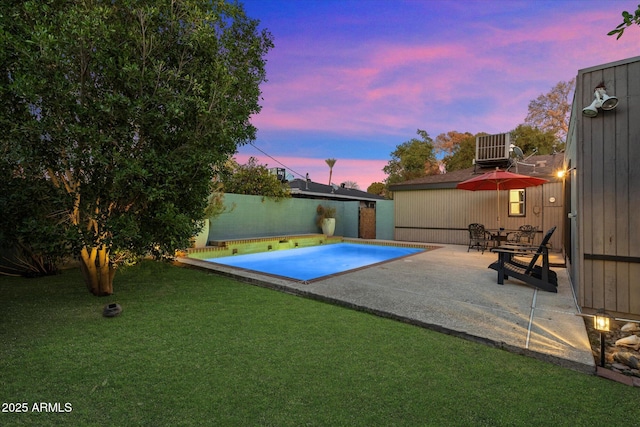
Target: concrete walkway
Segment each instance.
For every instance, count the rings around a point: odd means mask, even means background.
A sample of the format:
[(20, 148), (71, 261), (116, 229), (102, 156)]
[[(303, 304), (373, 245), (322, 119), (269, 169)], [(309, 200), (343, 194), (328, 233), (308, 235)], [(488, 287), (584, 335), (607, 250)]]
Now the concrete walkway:
[(214, 271), (254, 284), (309, 297), (392, 318), (533, 357), (575, 370), (594, 374), (596, 369), (582, 317), (577, 316), (578, 311), (566, 270), (562, 268), (552, 268), (558, 273), (558, 293), (550, 293), (534, 289), (516, 280), (506, 280), (504, 285), (497, 285), (497, 272), (486, 267), (498, 257), (489, 251), (482, 254), (474, 250), (467, 253), (467, 246), (438, 244), (439, 248), (390, 262), (335, 276), (307, 284), (217, 265), (190, 258), (179, 258), (180, 262)]

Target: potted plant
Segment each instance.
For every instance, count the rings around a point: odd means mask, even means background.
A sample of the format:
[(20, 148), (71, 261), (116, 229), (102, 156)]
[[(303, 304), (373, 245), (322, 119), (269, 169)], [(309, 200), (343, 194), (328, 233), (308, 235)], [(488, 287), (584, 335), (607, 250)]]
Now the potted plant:
[(329, 237), (333, 236), (335, 229), (335, 220), (336, 208), (329, 206), (324, 206), (319, 204), (316, 210), (317, 214), (316, 223), (318, 227), (322, 228), (322, 233)]

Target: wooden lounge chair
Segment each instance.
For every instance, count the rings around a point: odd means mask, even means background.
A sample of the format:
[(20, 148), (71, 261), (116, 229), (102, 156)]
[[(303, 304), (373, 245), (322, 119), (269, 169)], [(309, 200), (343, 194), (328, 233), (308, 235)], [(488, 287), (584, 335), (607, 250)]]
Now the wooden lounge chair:
[[(505, 279), (512, 277), (522, 281), (531, 286), (550, 292), (557, 292), (557, 274), (549, 268), (548, 243), (556, 228), (554, 225), (545, 235), (541, 243), (538, 247), (521, 245), (506, 245), (491, 249), (492, 252), (498, 253), (498, 260), (488, 267), (498, 271), (498, 276), (497, 283), (502, 285)], [(514, 258), (515, 257), (530, 257), (531, 261), (527, 264)], [(537, 261), (542, 257), (542, 265), (537, 265)]]

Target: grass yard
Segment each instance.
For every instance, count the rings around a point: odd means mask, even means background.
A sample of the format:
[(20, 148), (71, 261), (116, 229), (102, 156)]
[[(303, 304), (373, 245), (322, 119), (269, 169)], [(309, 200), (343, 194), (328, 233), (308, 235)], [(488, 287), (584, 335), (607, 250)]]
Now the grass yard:
[[(71, 270), (57, 276), (35, 279), (0, 277), (0, 403), (0, 425), (190, 426), (195, 425), (243, 426), (323, 426), (512, 425), (543, 426), (630, 425), (638, 420), (640, 393), (638, 389), (399, 322), (245, 284), (204, 272), (153, 262), (146, 262), (117, 273), (114, 296), (99, 298), (89, 295), (78, 271)], [(116, 301), (124, 307), (121, 316), (102, 318), (103, 305)], [(27, 403), (27, 413), (16, 413), (16, 404)], [(51, 412), (34, 412), (43, 401)]]

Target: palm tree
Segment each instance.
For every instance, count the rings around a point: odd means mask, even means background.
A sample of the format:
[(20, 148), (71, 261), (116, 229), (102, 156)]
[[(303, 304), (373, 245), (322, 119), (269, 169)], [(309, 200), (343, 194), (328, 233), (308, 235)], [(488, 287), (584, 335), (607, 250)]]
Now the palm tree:
[(332, 173), (333, 166), (334, 166), (337, 160), (332, 158), (330, 158), (325, 160), (326, 164), (329, 166), (330, 170), (329, 181), (329, 185), (331, 185)]

